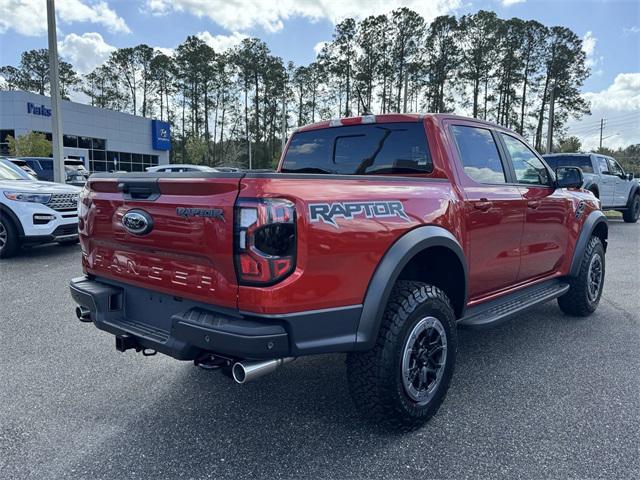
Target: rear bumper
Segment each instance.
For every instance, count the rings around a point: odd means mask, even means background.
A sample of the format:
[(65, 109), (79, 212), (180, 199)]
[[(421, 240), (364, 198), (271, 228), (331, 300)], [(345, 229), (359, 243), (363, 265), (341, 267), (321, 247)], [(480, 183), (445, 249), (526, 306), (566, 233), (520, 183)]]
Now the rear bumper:
[(134, 338), (137, 346), (155, 350), (181, 360), (193, 360), (205, 353), (212, 353), (237, 359), (267, 359), (323, 353), (351, 351), (354, 346), (358, 322), (361, 314), (361, 305), (289, 314), (265, 315), (238, 311), (192, 301), (104, 279), (85, 277), (73, 278), (70, 284), (71, 295), (78, 305), (89, 310), (91, 319), (97, 328), (118, 336), (127, 335)]

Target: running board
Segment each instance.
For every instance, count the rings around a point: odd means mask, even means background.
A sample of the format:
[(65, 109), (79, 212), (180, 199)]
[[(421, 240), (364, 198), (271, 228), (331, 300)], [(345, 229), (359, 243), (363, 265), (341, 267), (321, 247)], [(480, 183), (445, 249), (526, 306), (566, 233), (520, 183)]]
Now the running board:
[(569, 284), (560, 280), (552, 280), (527, 288), (469, 309), (464, 317), (458, 321), (458, 325), (471, 328), (479, 328), (493, 326), (529, 308), (561, 296), (569, 290)]

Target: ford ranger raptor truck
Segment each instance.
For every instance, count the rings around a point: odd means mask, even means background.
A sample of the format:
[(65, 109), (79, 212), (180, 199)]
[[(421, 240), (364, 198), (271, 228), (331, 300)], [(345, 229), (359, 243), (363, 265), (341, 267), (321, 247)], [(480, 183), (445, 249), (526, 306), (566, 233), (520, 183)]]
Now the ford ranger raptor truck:
[(563, 313), (583, 317), (595, 311), (603, 291), (608, 225), (595, 197), (582, 189), (581, 170), (566, 166), (555, 171), (513, 131), (483, 121), (447, 115), (406, 115), (367, 116), (322, 122), (300, 128), (291, 136), (276, 172), (217, 172), (92, 174), (80, 197), (79, 227), (84, 275), (70, 281), (78, 318), (114, 335), (117, 349), (164, 354), (210, 366), (226, 366), (238, 383), (247, 382), (299, 356), (345, 352), (349, 387), (355, 403), (366, 417), (395, 429), (406, 430), (418, 427), (436, 413), (447, 392), (455, 367), (458, 327), (487, 327), (546, 300), (556, 299)]

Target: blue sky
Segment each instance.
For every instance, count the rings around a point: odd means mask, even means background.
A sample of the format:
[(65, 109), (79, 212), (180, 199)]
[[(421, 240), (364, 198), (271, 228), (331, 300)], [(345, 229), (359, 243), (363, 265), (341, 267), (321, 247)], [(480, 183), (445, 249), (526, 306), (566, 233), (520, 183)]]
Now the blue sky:
[[(640, 1), (636, 0), (301, 0), (131, 0), (57, 0), (60, 52), (81, 70), (89, 70), (106, 57), (112, 48), (145, 43), (154, 47), (173, 48), (191, 34), (200, 34), (215, 48), (222, 49), (235, 43), (245, 36), (257, 36), (266, 41), (274, 54), (297, 63), (308, 63), (315, 57), (314, 47), (320, 42), (330, 39), (335, 22), (346, 16), (362, 17), (405, 5), (418, 11), (428, 19), (446, 13), (459, 15), (483, 9), (495, 10), (501, 18), (517, 17), (537, 20), (546, 25), (561, 25), (569, 27), (584, 39), (592, 74), (584, 84), (583, 91), (597, 108), (593, 115), (622, 120), (627, 113), (640, 124), (640, 118), (632, 115), (640, 109)], [(18, 64), (20, 52), (28, 49), (46, 47), (45, 0), (0, 0), (0, 65)], [(595, 120), (588, 116), (581, 124), (587, 126)], [(640, 127), (632, 134), (640, 144)], [(628, 137), (627, 132), (620, 132), (620, 141)]]

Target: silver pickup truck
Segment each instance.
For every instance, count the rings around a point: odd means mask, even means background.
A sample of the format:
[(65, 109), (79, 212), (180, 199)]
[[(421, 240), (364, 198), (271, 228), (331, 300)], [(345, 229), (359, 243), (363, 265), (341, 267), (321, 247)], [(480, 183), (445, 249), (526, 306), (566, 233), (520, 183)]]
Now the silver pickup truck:
[(547, 163), (554, 169), (567, 166), (578, 167), (582, 170), (584, 179), (583, 188), (590, 190), (601, 202), (603, 209), (620, 211), (623, 215), (624, 221), (630, 223), (636, 223), (640, 216), (640, 184), (634, 180), (633, 174), (626, 174), (623, 169), (614, 158), (600, 154), (588, 153), (566, 153), (564, 154), (548, 154), (543, 156)]

